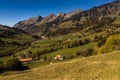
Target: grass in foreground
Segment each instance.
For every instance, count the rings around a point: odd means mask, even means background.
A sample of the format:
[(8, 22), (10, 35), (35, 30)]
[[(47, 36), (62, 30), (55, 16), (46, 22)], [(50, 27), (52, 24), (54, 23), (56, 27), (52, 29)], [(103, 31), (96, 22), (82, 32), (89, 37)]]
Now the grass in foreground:
[(119, 80), (120, 78), (120, 62), (119, 64), (120, 58), (120, 51), (116, 52), (114, 52), (107, 54), (100, 55), (94, 56), (89, 57), (80, 59), (75, 59), (71, 61), (64, 62), (51, 64), (50, 65), (42, 66), (38, 68), (32, 69), (19, 74), (10, 75), (6, 76), (0, 76), (0, 80)]

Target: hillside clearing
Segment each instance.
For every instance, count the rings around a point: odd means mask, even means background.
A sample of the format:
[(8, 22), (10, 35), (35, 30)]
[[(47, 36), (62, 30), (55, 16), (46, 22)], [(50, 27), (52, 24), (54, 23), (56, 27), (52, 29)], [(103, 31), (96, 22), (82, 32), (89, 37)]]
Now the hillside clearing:
[(90, 43), (82, 46), (71, 48), (58, 50), (58, 51), (53, 52), (40, 56), (43, 57), (46, 55), (48, 59), (52, 59), (57, 55), (61, 55), (67, 57), (65, 58), (70, 58), (70, 57), (75, 55), (75, 54), (78, 50), (82, 50), (88, 48), (92, 48), (96, 47), (97, 43), (96, 42), (94, 43)]

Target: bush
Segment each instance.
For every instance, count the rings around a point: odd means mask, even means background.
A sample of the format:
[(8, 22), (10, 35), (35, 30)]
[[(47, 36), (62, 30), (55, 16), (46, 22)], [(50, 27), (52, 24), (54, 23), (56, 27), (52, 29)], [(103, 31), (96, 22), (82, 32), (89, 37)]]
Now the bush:
[(44, 61), (46, 61), (47, 60), (47, 56), (45, 55), (44, 57)]
[(107, 39), (104, 45), (100, 47), (99, 52), (98, 50), (98, 54), (101, 54), (111, 52), (116, 50), (120, 50), (120, 35), (113, 35), (115, 36), (111, 36), (108, 38)]
[(90, 43), (90, 39), (86, 38), (84, 40), (84, 44), (86, 44)]
[(79, 40), (79, 44), (82, 45), (84, 45), (84, 42), (81, 40)]
[(72, 56), (71, 54), (69, 58), (70, 59), (74, 58), (73, 54)]
[(11, 58), (7, 58), (3, 63), (4, 67), (4, 69), (13, 70), (21, 70), (22, 69), (22, 65), (20, 61), (16, 58), (10, 57)]
[(1, 54), (0, 53), (0, 57), (11, 56), (13, 53), (13, 51), (8, 51), (4, 52)]
[(37, 35), (32, 35), (32, 37), (36, 39), (40, 39), (41, 38)]
[(105, 44), (106, 38), (107, 37), (101, 37), (98, 42), (98, 45), (96, 46), (100, 47)]
[(86, 48), (88, 49), (80, 50), (79, 50), (76, 52), (76, 56), (84, 56), (85, 57), (90, 56), (94, 54), (94, 49), (92, 48)]
[(5, 44), (5, 42), (0, 39), (0, 43), (1, 45)]
[(4, 71), (9, 70), (22, 70), (23, 68), (22, 64), (17, 58), (13, 57), (8, 57), (10, 58), (4, 58), (1, 60), (0, 61), (0, 70)]

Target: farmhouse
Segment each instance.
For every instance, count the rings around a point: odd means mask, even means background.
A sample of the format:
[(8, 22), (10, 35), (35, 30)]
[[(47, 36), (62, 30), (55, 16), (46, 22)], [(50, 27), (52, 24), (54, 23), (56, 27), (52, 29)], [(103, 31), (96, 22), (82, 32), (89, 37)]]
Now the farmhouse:
[(21, 59), (19, 60), (23, 63), (28, 63), (32, 61), (34, 59), (30, 58), (23, 58), (25, 59)]
[(63, 56), (60, 55), (56, 55), (54, 58), (54, 60), (63, 60)]

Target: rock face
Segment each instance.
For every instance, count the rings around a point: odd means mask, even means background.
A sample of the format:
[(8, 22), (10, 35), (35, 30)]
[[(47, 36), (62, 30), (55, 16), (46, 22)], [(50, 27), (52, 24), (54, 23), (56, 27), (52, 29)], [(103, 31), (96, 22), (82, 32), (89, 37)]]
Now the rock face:
[(21, 21), (14, 25), (14, 27), (16, 27), (20, 29), (24, 30), (28, 28), (28, 26), (31, 26), (37, 23), (42, 20), (42, 17), (40, 16), (36, 16), (38, 17), (33, 17), (23, 21)]
[(60, 13), (57, 15), (51, 14), (43, 18), (41, 16), (35, 17), (22, 21), (21, 21), (16, 24), (15, 25), (14, 27), (21, 29), (32, 34), (34, 34), (38, 33), (43, 35), (44, 34), (50, 30), (51, 28), (56, 27), (61, 24), (68, 21), (72, 21), (75, 20), (80, 22), (78, 23), (82, 23), (80, 25), (84, 23), (85, 24), (87, 24), (86, 27), (89, 25), (90, 26), (91, 24), (95, 24), (107, 17), (108, 19), (108, 17), (113, 18), (120, 16), (120, 0), (114, 0), (116, 1), (106, 4), (102, 5), (98, 7), (94, 7), (90, 9), (85, 11), (77, 10), (74, 11), (69, 13)]
[(38, 26), (44, 24), (48, 22), (53, 18), (56, 16), (53, 14), (51, 14), (47, 16), (42, 19), (42, 20), (35, 24), (36, 25)]
[(115, 17), (119, 16), (120, 12), (120, 2), (118, 1), (117, 1), (107, 4), (102, 5), (98, 7), (93, 7), (92, 9), (85, 11), (81, 13), (77, 16), (78, 15), (74, 15), (73, 18), (81, 19), (79, 18), (84, 17), (89, 18), (93, 18), (98, 17), (96, 18), (103, 17)]
[(65, 20), (70, 18), (75, 15), (79, 14), (83, 11), (79, 9), (74, 11), (73, 11), (69, 13), (65, 16)]

